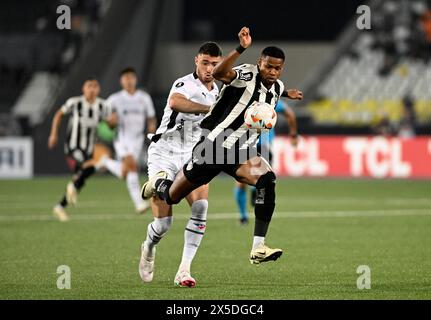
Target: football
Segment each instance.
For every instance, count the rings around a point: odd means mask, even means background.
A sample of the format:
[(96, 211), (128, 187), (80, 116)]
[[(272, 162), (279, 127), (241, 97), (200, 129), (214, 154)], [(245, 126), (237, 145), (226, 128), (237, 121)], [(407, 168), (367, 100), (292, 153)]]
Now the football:
[(272, 106), (267, 103), (255, 101), (249, 106), (244, 115), (244, 119), (246, 126), (250, 129), (272, 129), (275, 125), (277, 120), (277, 116), (276, 112)]

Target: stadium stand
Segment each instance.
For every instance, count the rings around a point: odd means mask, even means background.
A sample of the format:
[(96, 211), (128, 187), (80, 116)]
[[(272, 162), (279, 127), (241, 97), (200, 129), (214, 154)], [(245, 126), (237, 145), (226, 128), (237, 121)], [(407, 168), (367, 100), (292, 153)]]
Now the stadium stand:
[(356, 29), (356, 20), (352, 21), (339, 43), (339, 48), (333, 57), (326, 62), (319, 76), (313, 79), (314, 87), (309, 83), (309, 90), (303, 88), (310, 98), (306, 104), (314, 125), (346, 127), (372, 127), (376, 133), (386, 126), (390, 126), (391, 130), (385, 132), (393, 134), (406, 134), (406, 128), (410, 126), (411, 135), (418, 129), (425, 129), (431, 122), (431, 91), (429, 90), (431, 81), (431, 39), (430, 35), (431, 13), (431, 1), (381, 1), (373, 2), (372, 29), (367, 31)]

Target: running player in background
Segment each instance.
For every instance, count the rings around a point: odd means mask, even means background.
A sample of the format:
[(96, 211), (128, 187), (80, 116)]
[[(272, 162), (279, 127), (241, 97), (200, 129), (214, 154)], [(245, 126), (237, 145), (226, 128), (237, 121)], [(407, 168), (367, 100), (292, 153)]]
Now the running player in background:
[[(161, 171), (165, 172), (168, 178), (173, 180), (182, 167), (188, 162), (192, 155), (193, 146), (198, 142), (201, 135), (200, 123), (215, 102), (219, 92), (212, 75), (213, 69), (221, 59), (222, 53), (220, 48), (215, 42), (207, 42), (201, 46), (195, 58), (196, 68), (194, 72), (176, 80), (173, 85), (168, 97), (161, 124), (153, 137), (148, 153), (148, 172), (149, 180)], [(185, 196), (191, 208), (191, 216), (186, 226), (184, 234), (184, 245), (181, 263), (174, 280), (176, 285), (190, 287), (194, 287), (196, 282), (190, 275), (191, 265), (206, 229), (206, 220), (208, 204), (208, 184), (203, 184)], [(141, 248), (142, 252), (139, 267), (140, 276), (144, 282), (151, 282), (154, 274), (154, 262), (156, 250), (156, 246), (164, 235), (169, 231), (173, 221), (172, 206), (153, 196), (151, 200), (154, 221), (149, 224), (147, 230), (147, 236)]]
[[(290, 140), (292, 146), (296, 147), (298, 142), (297, 126), (296, 117), (292, 109), (287, 106), (287, 104), (280, 99), (275, 108), (276, 112), (284, 115), (288, 123)], [(248, 223), (247, 196), (248, 185), (237, 181), (234, 190), (234, 194), (236, 202), (237, 203), (240, 215), (240, 223), (244, 225)], [(275, 137), (275, 131), (272, 129), (262, 133), (259, 139), (258, 146), (257, 144), (258, 151), (262, 156), (269, 155), (267, 161), (272, 165), (272, 143)], [(252, 187), (251, 190), (251, 205), (254, 207), (256, 196), (256, 188)]]
[(144, 213), (150, 206), (148, 202), (143, 200), (140, 196), (140, 185), (138, 171), (139, 158), (141, 154), (145, 139), (145, 128), (148, 133), (154, 133), (156, 129), (157, 124), (153, 102), (149, 94), (144, 91), (137, 89), (137, 72), (132, 68), (126, 68), (120, 72), (120, 83), (123, 90), (113, 94), (106, 100), (113, 109), (113, 115), (116, 119), (117, 125), (117, 135), (114, 141), (114, 146), (116, 157), (120, 160), (114, 160), (107, 157), (102, 157), (97, 166), (104, 167), (117, 177), (125, 179), (129, 194), (134, 204), (135, 210), (139, 213)]
[(68, 221), (69, 217), (64, 209), (69, 203), (75, 205), (77, 201), (77, 195), (84, 185), (86, 181), (96, 170), (96, 168), (92, 161), (93, 152), (97, 126), (101, 121), (106, 120), (111, 126), (115, 126), (115, 121), (111, 116), (111, 109), (104, 99), (99, 98), (100, 88), (98, 81), (94, 78), (88, 78), (84, 83), (82, 88), (83, 96), (69, 98), (66, 102), (56, 113), (52, 122), (51, 132), (48, 141), (48, 146), (51, 150), (57, 145), (58, 139), (58, 132), (63, 116), (70, 115), (67, 131), (67, 135), (64, 148), (68, 163), (74, 172), (71, 183), (69, 182), (66, 189), (66, 193), (58, 204), (54, 207), (53, 212), (56, 217), (61, 221)]

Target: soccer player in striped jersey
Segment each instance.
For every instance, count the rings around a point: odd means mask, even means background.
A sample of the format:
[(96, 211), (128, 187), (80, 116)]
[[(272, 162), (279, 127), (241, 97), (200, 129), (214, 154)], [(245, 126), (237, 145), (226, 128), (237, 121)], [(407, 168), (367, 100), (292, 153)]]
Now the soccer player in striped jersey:
[(143, 186), (142, 195), (145, 199), (155, 194), (169, 205), (178, 203), (192, 191), (201, 186), (208, 183), (216, 176), (222, 172), (229, 174), (238, 181), (256, 187), (257, 191), (255, 206), (255, 225), (252, 249), (250, 255), (250, 262), (255, 264), (278, 259), (282, 253), (282, 249), (273, 249), (265, 245), (265, 238), (275, 207), (275, 187), (276, 177), (269, 163), (257, 153), (256, 144), (260, 134), (257, 130), (249, 130), (244, 123), (244, 115), (247, 108), (255, 101), (265, 102), (274, 107), (281, 96), (293, 99), (302, 99), (302, 92), (296, 89), (284, 90), (284, 84), (279, 80), (285, 64), (285, 56), (282, 50), (276, 47), (268, 47), (263, 50), (257, 65), (245, 64), (234, 68), (233, 65), (242, 52), (248, 48), (252, 42), (249, 29), (244, 26), (239, 33), (240, 46), (231, 52), (214, 68), (213, 75), (215, 79), (222, 81), (224, 85), (216, 103), (201, 123), (203, 135), (193, 150), (192, 158), (177, 175), (173, 182), (163, 170), (154, 176)]
[(82, 87), (83, 96), (71, 97), (56, 113), (52, 122), (51, 132), (48, 141), (48, 147), (51, 149), (57, 145), (58, 137), (58, 132), (63, 116), (70, 116), (67, 129), (67, 135), (64, 148), (68, 163), (74, 172), (71, 182), (67, 183), (66, 193), (58, 204), (54, 207), (53, 212), (55, 216), (61, 221), (68, 221), (69, 219), (65, 209), (68, 204), (76, 204), (77, 200), (77, 195), (84, 185), (86, 181), (96, 170), (95, 166), (91, 162), (97, 126), (101, 121), (106, 120), (109, 124), (114, 125), (115, 121), (110, 117), (111, 113), (111, 109), (104, 99), (99, 98), (100, 88), (99, 82), (94, 78), (88, 78), (84, 83)]
[[(289, 127), (289, 135), (292, 146), (296, 147), (298, 142), (297, 125), (295, 113), (293, 111), (285, 102), (280, 99), (276, 105), (275, 110), (278, 113), (283, 115), (287, 120)], [(234, 191), (234, 195), (240, 214), (240, 223), (244, 225), (248, 223), (247, 198), (247, 184), (239, 182), (236, 182)], [(257, 146), (258, 151), (272, 166), (272, 143), (275, 137), (275, 132), (273, 128), (272, 130), (265, 130), (260, 137)], [(252, 187), (251, 194), (251, 203), (254, 208), (255, 198), (256, 200), (256, 188)]]
[[(151, 180), (162, 170), (172, 180), (192, 156), (192, 149), (199, 140), (201, 135), (200, 123), (215, 102), (219, 92), (218, 88), (214, 81), (212, 74), (214, 68), (221, 59), (222, 52), (219, 46), (213, 42), (207, 42), (201, 46), (195, 58), (196, 68), (194, 72), (178, 79), (174, 82), (168, 97), (162, 121), (154, 136), (148, 150), (148, 175)], [(175, 284), (184, 287), (194, 287), (196, 282), (190, 275), (191, 265), (204, 234), (206, 227), (206, 220), (208, 204), (208, 184), (203, 184), (184, 196), (191, 207), (191, 216), (187, 224), (184, 234), (184, 245), (182, 259), (177, 273), (174, 279)], [(151, 202), (154, 219), (148, 226), (146, 239), (143, 243), (139, 271), (141, 277), (144, 282), (151, 282), (154, 275), (154, 266), (156, 246), (172, 225), (173, 220), (172, 206), (153, 196)]]
[(132, 68), (128, 67), (120, 72), (120, 83), (123, 90), (113, 94), (107, 99), (108, 104), (112, 107), (113, 115), (116, 119), (117, 123), (117, 134), (114, 141), (114, 148), (118, 161), (105, 156), (98, 162), (98, 166), (105, 167), (114, 175), (119, 178), (124, 178), (131, 198), (134, 204), (136, 212), (143, 213), (150, 207), (149, 203), (141, 198), (140, 193), (140, 186), (138, 172), (138, 165), (145, 139), (145, 130), (149, 133), (154, 133), (156, 129), (156, 120), (154, 106), (151, 97), (147, 92), (137, 89), (137, 72)]

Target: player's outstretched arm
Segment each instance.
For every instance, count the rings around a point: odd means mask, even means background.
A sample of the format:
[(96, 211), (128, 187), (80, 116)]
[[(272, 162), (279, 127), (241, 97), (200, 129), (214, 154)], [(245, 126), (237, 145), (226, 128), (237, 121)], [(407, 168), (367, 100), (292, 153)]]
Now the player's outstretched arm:
[(58, 130), (60, 126), (63, 115), (63, 112), (60, 108), (55, 114), (55, 115), (52, 122), (50, 135), (48, 141), (48, 147), (49, 149), (53, 149), (56, 145), (58, 140)]
[(291, 144), (296, 147), (298, 143), (298, 136), (297, 123), (296, 116), (292, 109), (290, 107), (286, 107), (285, 112), (284, 114), (287, 120), (289, 127), (289, 135), (291, 139)]
[(224, 82), (222, 83), (228, 84), (234, 80), (236, 76), (236, 72), (233, 68), (235, 62), (242, 52), (246, 49), (251, 45), (252, 41), (249, 28), (243, 27), (240, 31), (238, 35), (240, 43), (240, 46), (234, 50), (233, 50), (217, 64), (213, 71), (213, 77), (218, 80)]
[(290, 89), (283, 91), (283, 92), (281, 96), (284, 97), (294, 100), (302, 100), (303, 98), (303, 92), (297, 89)]
[(205, 114), (209, 112), (210, 108), (210, 106), (205, 105), (194, 102), (188, 99), (183, 95), (179, 93), (173, 93), (169, 99), (169, 105), (171, 109), (175, 111), (184, 113), (201, 114)]
[(146, 127), (147, 129), (147, 133), (155, 133), (157, 129), (157, 121), (156, 117), (152, 117), (147, 119)]
[(111, 129), (115, 128), (118, 124), (118, 116), (117, 112), (112, 112), (105, 120), (108, 125)]

